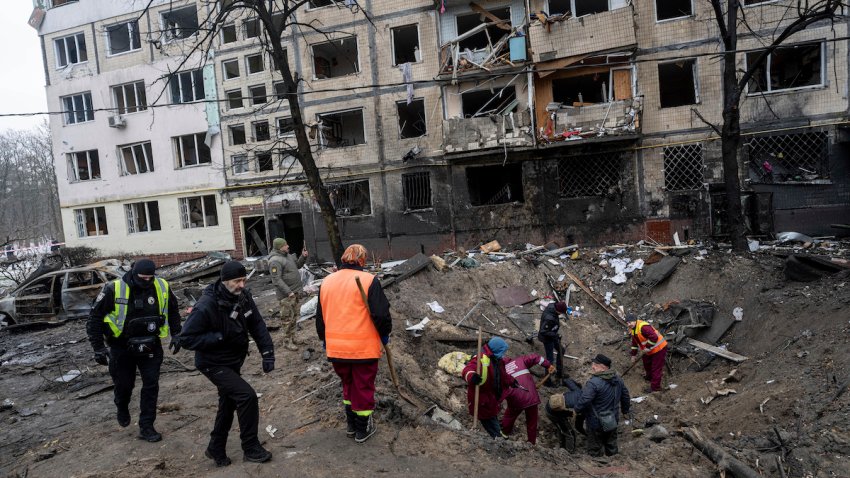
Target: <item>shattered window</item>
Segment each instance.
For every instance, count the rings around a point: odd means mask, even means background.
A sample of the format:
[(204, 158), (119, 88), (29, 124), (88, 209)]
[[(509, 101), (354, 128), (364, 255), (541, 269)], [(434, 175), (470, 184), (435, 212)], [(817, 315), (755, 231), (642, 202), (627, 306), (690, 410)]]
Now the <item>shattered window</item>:
[(255, 106), (260, 105), (264, 105), (267, 101), (267, 94), (265, 85), (258, 85), (249, 87), (249, 91), (251, 99), (251, 104)]
[(230, 23), (223, 26), (221, 30), (221, 42), (224, 44), (232, 43), (237, 41), (237, 34), (236, 27), (234, 23)]
[(136, 82), (112, 87), (112, 93), (114, 104), (118, 114), (128, 114), (142, 111), (147, 109), (145, 86), (143, 81)]
[(416, 99), (409, 104), (405, 101), (397, 102), (398, 123), (400, 138), (415, 138), (423, 136), (427, 133), (425, 114), (424, 99)]
[(503, 89), (495, 87), (493, 91), (487, 90), (483, 90), (467, 92), (461, 95), (461, 103), (463, 116), (467, 118), (473, 117), (484, 116), (491, 114), (506, 114), (513, 110), (516, 106), (516, 87), (509, 86)]
[(254, 141), (258, 142), (270, 140), (271, 136), (270, 133), (270, 129), (268, 121), (259, 121), (251, 123), (252, 125), (254, 136)]
[(825, 131), (815, 131), (811, 132), (751, 137), (745, 145), (750, 179), (754, 182), (762, 183), (785, 182), (800, 182), (824, 179), (829, 179), (829, 134)]
[[(749, 93), (763, 93), (810, 86), (818, 86), (824, 84), (822, 59), (823, 43), (817, 42), (780, 47), (773, 51), (762, 64), (756, 67), (748, 85)], [(762, 52), (748, 52), (746, 56), (748, 68), (754, 63)]]
[(394, 61), (393, 65), (398, 65), (406, 63), (414, 63), (421, 60), (421, 54), (419, 48), (419, 38), (418, 25), (414, 24), (391, 29)]
[(261, 32), (260, 24), (259, 19), (253, 18), (244, 21), (245, 37), (249, 39), (259, 37)]
[(172, 103), (175, 104), (186, 103), (201, 100), (205, 98), (205, 94), (203, 80), (203, 74), (201, 69), (196, 69), (172, 74), (169, 79)]
[(476, 167), (466, 167), (466, 174), (469, 191), (470, 202), (472, 206), (481, 206), (519, 202), (524, 202), (522, 175), (522, 167), (519, 162), (505, 165)]
[(64, 97), (61, 98), (64, 110), (65, 124), (75, 124), (94, 120), (94, 109), (92, 103), (92, 97), (90, 92)]
[(73, 182), (80, 181), (86, 181), (101, 178), (98, 151), (96, 150), (77, 152), (67, 154), (68, 164), (68, 169), (69, 181)]
[(362, 180), (358, 181), (332, 184), (326, 184), (331, 201), (338, 217), (358, 216), (371, 214), (371, 201), (369, 185), (369, 180)]
[(659, 21), (689, 16), (693, 14), (692, 4), (692, 0), (655, 0), (656, 18)]
[[(456, 22), (458, 38), (474, 29), (479, 30), (470, 36), (461, 40), (458, 44), (461, 51), (467, 49), (474, 50), (486, 48), (491, 45), (495, 45), (504, 36), (510, 33), (511, 27), (510, 18), (510, 7), (487, 10), (488, 12), (501, 20), (506, 20), (508, 21), (497, 26), (494, 21), (488, 18), (482, 21), (482, 15), (476, 12), (456, 16)], [(491, 24), (485, 27), (481, 26), (486, 23)]]
[(575, 6), (575, 11), (574, 16), (578, 17), (586, 15), (599, 13), (608, 11), (608, 0), (574, 0)]
[(243, 154), (232, 156), (233, 174), (242, 174), (250, 172), (250, 165), (249, 160), (247, 155)]
[(256, 54), (254, 55), (250, 55), (245, 58), (246, 65), (246, 69), (248, 74), (253, 74), (262, 72), (265, 70), (265, 66), (262, 54)]
[(257, 152), (256, 155), (258, 167), (259, 171), (270, 171), (274, 170), (274, 166), (273, 155), (271, 152)]
[(154, 171), (151, 142), (137, 143), (118, 147), (121, 155), (121, 167), (122, 175), (131, 175), (147, 173)]
[(62, 68), (74, 64), (83, 63), (87, 61), (87, 51), (84, 33), (78, 33), (73, 35), (57, 39), (54, 42), (57, 68)]
[(233, 125), (229, 126), (231, 142), (231, 145), (239, 145), (246, 144), (247, 141), (245, 129), (245, 126), (240, 124), (241, 125)]
[(107, 221), (104, 206), (91, 208), (77, 209), (74, 210), (77, 231), (80, 238), (97, 236), (108, 235)]
[(185, 39), (197, 34), (199, 27), (196, 7), (193, 5), (182, 8), (169, 10), (161, 13), (162, 27), (166, 41), (180, 39)]
[(288, 137), (295, 137), (295, 125), (293, 119), (290, 117), (283, 117), (277, 119), (277, 135), (279, 138)]
[(605, 70), (594, 73), (581, 75), (558, 79), (552, 81), (552, 85), (553, 101), (559, 103), (569, 106), (577, 106), (608, 102), (610, 85), (610, 71)]
[(206, 195), (183, 198), (178, 199), (181, 211), (181, 224), (184, 229), (218, 226), (217, 208), (215, 195)]
[(241, 90), (232, 90), (225, 93), (227, 98), (228, 109), (236, 109), (244, 107), (244, 103)]
[(667, 147), (663, 148), (665, 189), (669, 191), (690, 191), (702, 189), (704, 181), (703, 168), (703, 151), (702, 144), (689, 144), (678, 146)]
[(327, 42), (311, 45), (314, 63), (314, 75), (315, 79), (333, 78), (353, 74), (359, 72), (359, 58), (357, 40), (356, 36), (353, 36)]
[(205, 143), (206, 133), (197, 133), (173, 138), (173, 141), (178, 161), (178, 168), (203, 164), (211, 164), (211, 152), (209, 146)]
[(409, 211), (427, 209), (432, 207), (432, 199), (430, 181), (430, 172), (423, 172), (411, 173), (402, 175), (402, 180), (405, 210)]
[(239, 63), (238, 59), (222, 61), (222, 67), (224, 78), (225, 80), (230, 79), (236, 78), (240, 76), (240, 72)]
[(148, 202), (142, 202), (127, 204), (125, 206), (125, 211), (127, 220), (128, 234), (156, 231), (161, 230), (159, 211), (157, 201), (150, 201)]
[(132, 21), (106, 27), (109, 54), (113, 55), (140, 49), (141, 47), (137, 21)]
[(559, 181), (559, 195), (564, 198), (595, 197), (606, 197), (618, 195), (622, 193), (620, 185), (621, 175), (625, 166), (623, 153), (612, 152), (614, 153), (602, 153), (564, 158), (558, 160), (557, 168)]
[(560, 14), (565, 14), (571, 11), (571, 0), (548, 0), (548, 8), (547, 13), (551, 15)]
[(690, 59), (667, 63), (658, 64), (660, 108), (664, 108), (695, 104), (698, 102), (696, 75), (696, 59)]
[(320, 148), (337, 148), (365, 144), (365, 127), (362, 109), (322, 114), (317, 115), (319, 123), (318, 128), (319, 144)]

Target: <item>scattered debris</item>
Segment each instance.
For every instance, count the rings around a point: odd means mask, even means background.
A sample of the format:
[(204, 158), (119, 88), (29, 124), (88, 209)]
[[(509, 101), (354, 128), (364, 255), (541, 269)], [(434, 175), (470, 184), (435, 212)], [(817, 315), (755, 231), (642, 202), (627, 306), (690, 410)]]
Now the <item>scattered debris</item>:
[(270, 424), (265, 427), (265, 431), (269, 434), (271, 438), (276, 438), (275, 434), (278, 430), (277, 428)]
[(472, 355), (458, 351), (450, 352), (441, 357), (437, 365), (441, 369), (452, 375), (460, 376), (461, 373), (466, 364), (472, 357)]
[(435, 301), (429, 302), (426, 303), (433, 312), (440, 314), (446, 311), (445, 310), (435, 299)]
[(715, 443), (704, 436), (699, 430), (693, 427), (683, 427), (682, 432), (686, 440), (724, 470), (729, 472), (734, 476), (740, 478), (760, 478), (761, 475), (747, 465), (728, 453)]
[(57, 382), (69, 382), (79, 377), (83, 373), (79, 370), (69, 370), (68, 372), (58, 378), (54, 379)]
[(406, 330), (410, 332), (413, 337), (420, 337), (422, 334), (426, 325), (429, 323), (430, 319), (427, 316), (418, 323), (414, 325), (411, 325), (409, 320), (405, 321), (407, 326)]
[(731, 361), (738, 363), (745, 361), (747, 357), (740, 355), (712, 345), (692, 339), (688, 339), (687, 342), (691, 345), (700, 349), (705, 350)]
[(529, 303), (534, 301), (536, 299), (529, 293), (528, 289), (522, 286), (512, 286), (493, 290), (493, 296), (495, 301), (499, 306), (506, 307), (512, 307)]

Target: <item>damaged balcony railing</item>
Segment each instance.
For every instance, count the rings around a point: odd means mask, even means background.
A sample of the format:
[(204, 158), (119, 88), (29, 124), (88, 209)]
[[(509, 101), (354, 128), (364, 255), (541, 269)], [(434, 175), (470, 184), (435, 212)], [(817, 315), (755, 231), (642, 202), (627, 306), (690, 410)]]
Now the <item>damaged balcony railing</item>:
[[(457, 78), (458, 74), (467, 71), (479, 69), (487, 71), (503, 66), (513, 66), (526, 60), (525, 24), (518, 27), (510, 27), (510, 20), (499, 20), (493, 22), (483, 23), (453, 39), (441, 47), (441, 62), (440, 75), (446, 75), (451, 74), (453, 79)], [(483, 32), (486, 36), (488, 45), (484, 48), (478, 49), (464, 48), (461, 44), (465, 40)], [(493, 44), (489, 27), (499, 26), (508, 32)]]
[(540, 127), (538, 138), (543, 142), (551, 143), (565, 141), (573, 141), (603, 136), (636, 134), (640, 132), (640, 117), (642, 110), (642, 98), (629, 98), (626, 99), (584, 106), (572, 106), (554, 102), (546, 106), (548, 114), (545, 124)]

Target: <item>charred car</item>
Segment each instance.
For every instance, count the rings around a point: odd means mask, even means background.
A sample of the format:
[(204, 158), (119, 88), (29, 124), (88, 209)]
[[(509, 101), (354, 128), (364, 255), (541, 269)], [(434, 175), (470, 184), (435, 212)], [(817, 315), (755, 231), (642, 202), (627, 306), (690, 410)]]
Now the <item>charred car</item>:
[(0, 300), (0, 327), (9, 325), (40, 321), (53, 318), (67, 319), (88, 316), (93, 300), (107, 281), (121, 278), (125, 271), (119, 261), (108, 260), (81, 267), (48, 272), (28, 280)]

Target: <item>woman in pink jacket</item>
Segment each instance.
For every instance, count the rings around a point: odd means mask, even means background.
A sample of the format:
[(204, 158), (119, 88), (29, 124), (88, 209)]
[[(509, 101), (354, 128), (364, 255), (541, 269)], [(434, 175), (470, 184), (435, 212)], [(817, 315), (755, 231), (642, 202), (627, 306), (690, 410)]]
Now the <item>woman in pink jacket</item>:
[(501, 421), (501, 428), (504, 434), (511, 434), (514, 424), (520, 413), (525, 412), (528, 441), (532, 444), (536, 444), (538, 422), (538, 406), (541, 402), (537, 390), (534, 378), (529, 369), (535, 365), (540, 365), (550, 373), (555, 370), (555, 366), (542, 357), (536, 354), (527, 354), (506, 362), (505, 371), (516, 380), (515, 385), (509, 388), (506, 397), (507, 407)]

